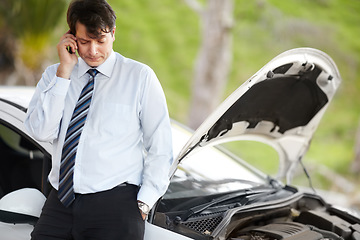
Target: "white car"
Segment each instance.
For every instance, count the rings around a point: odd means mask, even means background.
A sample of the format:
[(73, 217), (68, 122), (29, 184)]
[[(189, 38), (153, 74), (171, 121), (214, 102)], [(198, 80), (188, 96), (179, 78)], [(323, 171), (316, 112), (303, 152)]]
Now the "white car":
[[(360, 240), (360, 218), (329, 204), (316, 194), (303, 192), (263, 173), (232, 154), (215, 146), (220, 143), (242, 140), (258, 141), (272, 146), (279, 154), (280, 168), (277, 176), (290, 182), (295, 168), (308, 149), (312, 137), (324, 113), (341, 82), (341, 78), (336, 66), (329, 56), (319, 50), (308, 48), (300, 48), (285, 52), (273, 59), (242, 85), (217, 108), (192, 135), (186, 128), (173, 121), (173, 136), (175, 161), (170, 173), (171, 182), (167, 192), (151, 211), (146, 222), (145, 235), (146, 240), (172, 239), (177, 240), (188, 239), (211, 240), (290, 239), (292, 240), (333, 239)], [(36, 141), (27, 134), (23, 125), (27, 105), (34, 91), (32, 87), (1, 87), (0, 95), (0, 240), (29, 240), (31, 231), (40, 214), (42, 206), (50, 189), (47, 178), (50, 169), (52, 147), (50, 143)]]

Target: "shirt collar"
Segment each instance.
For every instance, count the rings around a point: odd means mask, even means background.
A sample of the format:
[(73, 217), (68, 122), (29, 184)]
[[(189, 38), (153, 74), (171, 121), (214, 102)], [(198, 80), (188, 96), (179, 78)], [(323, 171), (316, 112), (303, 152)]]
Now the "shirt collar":
[[(99, 72), (109, 78), (110, 78), (113, 71), (114, 66), (116, 61), (116, 56), (114, 51), (112, 50), (111, 54), (110, 55), (106, 60), (106, 61), (96, 68)], [(86, 63), (82, 58), (79, 58), (78, 78), (81, 78), (91, 67), (88, 65)]]

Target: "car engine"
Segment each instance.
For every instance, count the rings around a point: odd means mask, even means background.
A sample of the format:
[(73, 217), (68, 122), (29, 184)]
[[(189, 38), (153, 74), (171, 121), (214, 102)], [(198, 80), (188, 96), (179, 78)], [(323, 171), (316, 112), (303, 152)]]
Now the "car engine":
[(285, 239), (283, 240), (290, 239), (301, 239), (308, 240), (325, 239), (323, 238), (330, 239), (339, 239), (339, 236), (331, 232), (318, 229), (299, 223), (292, 222), (288, 223), (286, 222), (284, 223), (277, 223), (271, 224), (248, 231), (238, 233), (238, 236), (234, 238), (230, 238), (229, 240), (264, 240)]
[(192, 215), (186, 219), (180, 216), (184, 216), (182, 211), (168, 212), (162, 214), (158, 212), (156, 217), (155, 224), (162, 227), (189, 237), (193, 239), (205, 240), (287, 240), (339, 239), (348, 240), (360, 240), (360, 219), (346, 212), (338, 209), (326, 204), (322, 199), (317, 196), (304, 194), (306, 195), (296, 195), (284, 201), (275, 201), (275, 203), (266, 202), (262, 202), (253, 206), (242, 206), (236, 205), (231, 207), (223, 205), (211, 207), (200, 213)]

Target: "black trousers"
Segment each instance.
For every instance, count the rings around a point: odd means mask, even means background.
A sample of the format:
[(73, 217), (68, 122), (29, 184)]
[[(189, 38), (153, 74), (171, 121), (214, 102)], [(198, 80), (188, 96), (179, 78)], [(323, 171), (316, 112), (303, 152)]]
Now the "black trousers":
[(125, 186), (121, 185), (110, 190), (91, 194), (77, 194), (74, 202), (69, 208), (65, 208), (59, 200), (57, 196), (57, 191), (53, 189), (49, 195), (42, 210), (41, 215), (31, 235), (31, 240), (142, 240), (144, 235), (145, 222), (142, 218), (137, 205), (137, 199), (138, 186), (127, 184)]

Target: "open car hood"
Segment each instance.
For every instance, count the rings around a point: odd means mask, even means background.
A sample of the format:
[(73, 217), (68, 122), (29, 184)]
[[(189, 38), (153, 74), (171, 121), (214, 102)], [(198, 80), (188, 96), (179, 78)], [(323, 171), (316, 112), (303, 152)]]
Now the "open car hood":
[(181, 151), (174, 164), (175, 167), (185, 158), (195, 151), (207, 146), (238, 140), (247, 140), (258, 141), (270, 145), (279, 153), (279, 165), (278, 178), (286, 178), (287, 182), (291, 181), (292, 175), (297, 163), (307, 151), (312, 137), (324, 113), (340, 84), (341, 78), (338, 70), (332, 59), (325, 53), (316, 49), (308, 48), (297, 48), (282, 53), (269, 62), (235, 91), (210, 115), (195, 132)]

